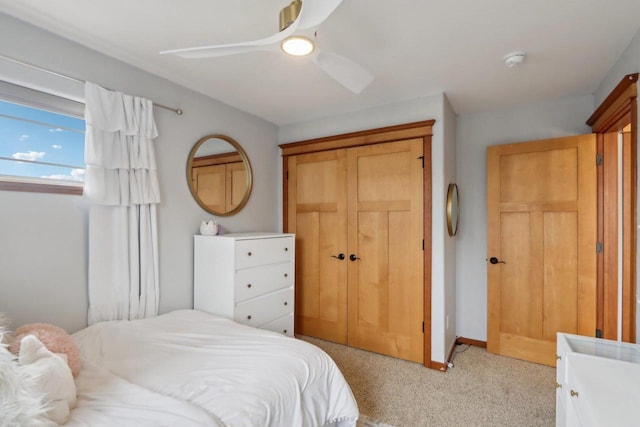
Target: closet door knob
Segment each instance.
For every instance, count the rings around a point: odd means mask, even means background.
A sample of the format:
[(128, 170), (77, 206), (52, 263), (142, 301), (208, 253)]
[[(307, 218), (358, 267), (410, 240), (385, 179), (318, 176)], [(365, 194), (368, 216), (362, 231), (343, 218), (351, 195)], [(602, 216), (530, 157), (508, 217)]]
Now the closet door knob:
[(496, 265), (494, 264), (502, 263), (506, 264), (506, 262), (504, 261), (502, 261), (495, 257), (491, 257), (489, 260), (490, 263)]
[(285, 272), (284, 277), (288, 277), (288, 274), (286, 273)]
[(361, 259), (354, 254), (351, 254), (349, 257), (350, 260), (353, 261), (354, 261)]
[(286, 302), (285, 300), (284, 305), (287, 306), (288, 304), (287, 300)]
[(337, 255), (332, 255), (330, 256), (339, 260), (344, 260), (345, 258), (345, 257), (344, 253), (341, 253), (336, 256)]
[(286, 328), (285, 330), (284, 328), (283, 333), (286, 334), (287, 332)]
[(288, 249), (286, 246), (284, 249), (285, 252), (289, 250)]
[(247, 284), (247, 287), (250, 288), (252, 287), (252, 284)]
[(251, 320), (252, 316), (250, 315), (248, 315), (247, 318), (249, 320)]
[(252, 256), (252, 252), (248, 252), (247, 256), (248, 254), (248, 256)]

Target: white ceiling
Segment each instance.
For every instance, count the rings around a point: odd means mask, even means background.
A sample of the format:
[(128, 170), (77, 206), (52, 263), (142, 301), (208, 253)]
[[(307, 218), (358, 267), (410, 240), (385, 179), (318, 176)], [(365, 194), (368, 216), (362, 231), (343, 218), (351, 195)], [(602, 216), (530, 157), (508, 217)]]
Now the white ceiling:
[[(261, 52), (207, 59), (185, 59), (157, 54), (161, 50), (192, 46), (239, 42), (267, 37), (278, 31), (278, 12), (291, 0), (198, 0), (180, 1), (158, 0), (19, 0), (0, 0), (1, 11), (46, 29), (279, 125), (294, 123), (365, 108), (445, 92), (457, 114), (508, 107), (517, 104), (592, 93), (620, 56), (640, 27), (640, 0), (394, 0), (345, 0), (318, 29), (318, 48), (351, 58), (374, 74), (376, 80), (360, 94), (353, 94), (328, 77), (307, 58), (292, 58), (279, 53)], [(523, 66), (511, 70), (501, 62), (506, 53), (524, 50), (528, 56)]]

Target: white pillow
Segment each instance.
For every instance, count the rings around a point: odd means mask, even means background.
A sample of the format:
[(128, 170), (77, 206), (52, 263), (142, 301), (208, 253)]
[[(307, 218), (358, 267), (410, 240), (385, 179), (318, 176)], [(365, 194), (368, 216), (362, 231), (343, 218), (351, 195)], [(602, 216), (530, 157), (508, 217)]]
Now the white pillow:
[(37, 389), (43, 396), (44, 403), (48, 409), (45, 415), (53, 421), (59, 424), (64, 424), (69, 420), (70, 410), (76, 405), (76, 386), (70, 369), (64, 357), (49, 351), (35, 336), (27, 335), (22, 339), (18, 359), (21, 370), (33, 379)]

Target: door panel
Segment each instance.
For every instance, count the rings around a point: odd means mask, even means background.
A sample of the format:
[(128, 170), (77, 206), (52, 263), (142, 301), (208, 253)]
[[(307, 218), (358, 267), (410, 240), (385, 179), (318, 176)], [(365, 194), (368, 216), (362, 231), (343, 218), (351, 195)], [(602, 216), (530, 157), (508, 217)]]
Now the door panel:
[(208, 207), (218, 212), (226, 212), (225, 203), (225, 196), (226, 192), (225, 185), (225, 165), (215, 165), (213, 166), (204, 166), (193, 168), (192, 176), (195, 182), (196, 193), (203, 203)]
[(348, 183), (349, 253), (358, 256), (358, 260), (349, 262), (348, 276), (349, 290), (349, 345), (356, 347), (422, 363), (424, 357), (422, 325), (423, 317), (423, 254), (422, 250), (423, 228), (423, 172), (421, 160), (423, 143), (420, 139), (354, 148), (348, 151)]
[(488, 264), (488, 351), (555, 366), (555, 344), (557, 331), (591, 336), (595, 333), (596, 305), (596, 189), (595, 134), (489, 147), (487, 157), (488, 257), (496, 257), (505, 263)]
[(236, 163), (232, 163), (226, 164), (226, 192), (227, 196), (225, 213), (234, 209), (235, 209), (244, 198), (247, 188), (247, 171), (242, 162), (238, 162)]
[(288, 231), (296, 234), (296, 332), (302, 334), (345, 344), (347, 343), (347, 261), (332, 257), (347, 251), (346, 200), (346, 158), (344, 149), (327, 152), (316, 153), (289, 157), (288, 170), (289, 175), (288, 186), (289, 203), (288, 210)]

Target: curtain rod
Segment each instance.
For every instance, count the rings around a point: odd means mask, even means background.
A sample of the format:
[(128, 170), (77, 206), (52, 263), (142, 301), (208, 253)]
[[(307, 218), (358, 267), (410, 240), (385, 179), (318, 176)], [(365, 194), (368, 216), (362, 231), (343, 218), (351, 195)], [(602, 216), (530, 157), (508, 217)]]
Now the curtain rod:
[[(59, 77), (82, 84), (86, 84), (86, 81), (79, 79), (63, 74), (47, 69), (37, 66), (33, 64), (2, 55), (0, 55), (0, 59), (2, 59), (24, 66), (40, 71)], [(182, 115), (184, 110), (173, 108), (153, 102), (154, 105), (160, 108), (175, 112), (178, 115)]]

